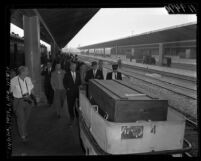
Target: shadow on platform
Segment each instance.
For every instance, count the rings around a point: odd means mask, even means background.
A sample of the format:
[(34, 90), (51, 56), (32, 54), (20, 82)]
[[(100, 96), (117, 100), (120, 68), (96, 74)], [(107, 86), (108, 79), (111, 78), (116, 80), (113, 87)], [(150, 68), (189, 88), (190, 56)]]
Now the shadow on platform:
[(17, 131), (17, 127), (15, 119), (12, 119), (12, 139), (13, 143), (12, 152), (12, 156), (59, 156), (80, 155), (85, 155), (80, 145), (79, 138), (78, 124), (77, 119), (73, 127), (69, 127), (68, 124), (69, 116), (64, 107), (61, 118), (57, 118), (56, 111), (55, 107), (50, 107), (46, 105), (39, 105), (38, 107), (34, 107), (31, 112), (29, 121), (28, 122), (28, 137), (29, 141), (26, 143), (22, 143)]

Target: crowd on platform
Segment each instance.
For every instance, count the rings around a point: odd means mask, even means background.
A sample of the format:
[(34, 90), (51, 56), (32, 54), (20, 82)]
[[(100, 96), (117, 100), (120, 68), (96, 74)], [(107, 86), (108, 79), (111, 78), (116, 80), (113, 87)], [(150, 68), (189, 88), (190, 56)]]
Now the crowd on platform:
[[(79, 60), (77, 55), (74, 55), (70, 53), (62, 53), (57, 55), (54, 59), (47, 59), (41, 63), (41, 74), (44, 78), (44, 92), (46, 96), (47, 100), (48, 106), (55, 108), (56, 113), (58, 118), (60, 118), (65, 99), (67, 98), (68, 112), (69, 112), (70, 120), (68, 123), (69, 126), (72, 126), (76, 117), (78, 116), (75, 109), (75, 106), (79, 97), (79, 88), (83, 88), (86, 89), (86, 93), (88, 96), (88, 83), (90, 79), (108, 79), (106, 80), (115, 79), (122, 80), (122, 76), (120, 72), (118, 72), (118, 64), (113, 64), (112, 66), (113, 72), (108, 72), (106, 78), (104, 78), (103, 71), (103, 62), (101, 59), (99, 62), (93, 61), (90, 66)], [(18, 73), (11, 69), (10, 75), (11, 79), (10, 86), (10, 92), (12, 93), (13, 101), (13, 110), (16, 116), (17, 120), (18, 130), (23, 142), (27, 142), (27, 133), (26, 128), (31, 109), (35, 105), (34, 96), (34, 86), (30, 77), (28, 67), (24, 66), (18, 67)]]

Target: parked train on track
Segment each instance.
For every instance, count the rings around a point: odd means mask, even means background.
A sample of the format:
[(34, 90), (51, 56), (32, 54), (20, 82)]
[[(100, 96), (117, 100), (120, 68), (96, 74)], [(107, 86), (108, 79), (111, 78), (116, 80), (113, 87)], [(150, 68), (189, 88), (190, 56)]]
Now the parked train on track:
[[(10, 36), (10, 52), (8, 61), (9, 61), (8, 63), (10, 68), (16, 68), (22, 65), (25, 65), (25, 61), (24, 46), (24, 40), (23, 38), (18, 36), (18, 35), (12, 33)], [(47, 48), (46, 46), (41, 44), (40, 46), (41, 52), (41, 64), (44, 60), (46, 56), (47, 58)]]

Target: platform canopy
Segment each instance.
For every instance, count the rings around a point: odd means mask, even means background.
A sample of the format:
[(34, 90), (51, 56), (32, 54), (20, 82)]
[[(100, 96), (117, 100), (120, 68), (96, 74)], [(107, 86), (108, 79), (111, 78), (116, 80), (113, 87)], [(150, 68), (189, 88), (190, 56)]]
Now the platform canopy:
[(82, 28), (94, 15), (98, 12), (99, 8), (66, 8), (58, 9), (54, 8), (50, 9), (44, 9), (40, 8), (42, 9), (11, 9), (11, 20), (10, 22), (23, 29), (23, 15), (28, 16), (38, 16), (40, 20), (40, 32), (41, 40), (42, 40), (50, 44), (54, 42), (60, 49), (64, 47)]
[(101, 43), (94, 44), (80, 47), (79, 49), (88, 49), (103, 48), (119, 46), (138, 45), (145, 45), (158, 43), (173, 42), (191, 40), (196, 40), (196, 32), (197, 24), (193, 23), (187, 23), (189, 24), (184, 24), (179, 26), (175, 26), (159, 30), (148, 32), (137, 35), (132, 36), (120, 39), (109, 41)]

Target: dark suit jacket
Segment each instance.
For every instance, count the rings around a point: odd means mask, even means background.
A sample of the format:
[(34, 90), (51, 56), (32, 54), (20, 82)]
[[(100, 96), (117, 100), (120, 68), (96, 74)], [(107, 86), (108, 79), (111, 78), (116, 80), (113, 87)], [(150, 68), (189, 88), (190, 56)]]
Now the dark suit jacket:
[[(106, 78), (106, 80), (111, 80), (112, 78), (112, 72), (108, 72)], [(117, 72), (117, 80), (122, 80), (122, 76), (120, 72)]]
[(50, 72), (49, 73), (47, 67), (44, 71), (43, 70), (41, 74), (44, 76), (44, 86), (48, 88), (51, 88), (51, 82), (50, 84), (51, 80), (51, 76), (53, 68), (52, 70), (52, 67)]
[(66, 73), (64, 77), (63, 82), (64, 87), (69, 95), (76, 96), (74, 95), (78, 96), (79, 92), (79, 85), (81, 85), (81, 80), (80, 73), (78, 72), (76, 72), (76, 78), (75, 83), (74, 83), (71, 72), (70, 71)]
[(86, 74), (85, 81), (88, 82), (90, 78), (91, 79), (104, 79), (103, 74), (103, 72), (98, 69), (97, 70), (95, 77), (94, 77), (93, 73), (93, 69), (89, 69), (91, 70), (88, 70)]

